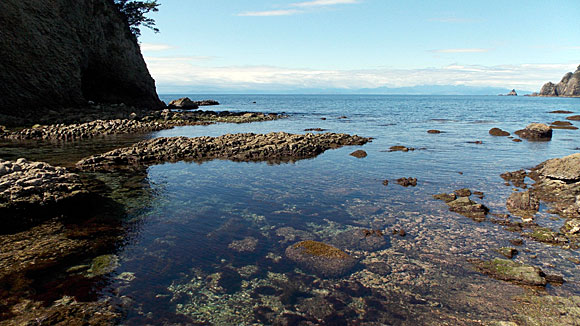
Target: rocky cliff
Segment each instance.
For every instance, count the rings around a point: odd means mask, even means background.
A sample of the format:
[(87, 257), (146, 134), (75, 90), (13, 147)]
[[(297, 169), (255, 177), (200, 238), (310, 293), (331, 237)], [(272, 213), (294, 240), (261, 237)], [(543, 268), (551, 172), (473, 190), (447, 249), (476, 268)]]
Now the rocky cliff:
[(156, 93), (155, 84), (149, 73), (140, 51), (136, 38), (132, 35), (126, 22), (115, 6), (112, 0), (0, 0), (0, 114), (12, 115), (47, 108), (51, 109), (86, 105), (87, 101), (103, 103), (122, 103), (144, 108), (158, 108), (163, 106)]
[(552, 96), (575, 97), (580, 97), (580, 65), (574, 73), (570, 72), (567, 73), (558, 84), (553, 84), (551, 81), (543, 85), (540, 91), (539, 96)]

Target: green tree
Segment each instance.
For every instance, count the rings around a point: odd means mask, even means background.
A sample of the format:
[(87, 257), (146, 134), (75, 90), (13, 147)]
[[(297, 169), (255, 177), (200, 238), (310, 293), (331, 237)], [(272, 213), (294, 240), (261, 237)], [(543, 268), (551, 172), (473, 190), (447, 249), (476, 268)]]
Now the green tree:
[(158, 33), (159, 29), (155, 27), (155, 20), (146, 16), (151, 12), (155, 12), (159, 11), (158, 7), (161, 5), (155, 0), (136, 1), (134, 0), (115, 0), (115, 3), (121, 12), (125, 16), (133, 34), (138, 37), (141, 35), (140, 27), (143, 26), (152, 30), (156, 33)]

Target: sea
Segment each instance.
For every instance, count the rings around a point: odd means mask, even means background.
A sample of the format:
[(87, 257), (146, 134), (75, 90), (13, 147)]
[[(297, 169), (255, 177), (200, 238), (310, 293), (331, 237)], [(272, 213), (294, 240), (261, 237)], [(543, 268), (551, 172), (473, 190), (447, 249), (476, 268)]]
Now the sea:
[[(111, 186), (113, 199), (125, 207), (126, 235), (108, 256), (111, 265), (104, 278), (91, 288), (98, 300), (112, 300), (123, 313), (121, 325), (475, 325), (512, 320), (526, 311), (519, 298), (549, 295), (564, 297), (580, 295), (579, 251), (537, 242), (487, 219), (477, 221), (449, 211), (447, 205), (431, 196), (464, 188), (482, 192), (484, 198), (472, 198), (490, 208), (490, 214), (508, 214), (504, 203), (513, 190), (499, 175), (505, 172), (531, 168), (546, 160), (580, 152), (580, 131), (556, 129), (550, 142), (517, 141), (514, 132), (534, 122), (549, 124), (580, 112), (580, 99), (508, 96), (307, 95), (235, 95), (169, 94), (160, 96), (165, 102), (186, 96), (194, 100), (215, 99), (221, 105), (201, 108), (215, 111), (283, 113), (289, 117), (273, 121), (240, 124), (220, 123), (203, 126), (184, 126), (143, 135), (121, 136), (71, 142), (32, 142), (2, 144), (0, 158), (9, 159), (20, 157), (71, 167), (83, 157), (150, 138), (181, 136), (218, 136), (230, 133), (325, 132), (354, 134), (373, 138), (368, 144), (328, 150), (314, 158), (285, 163), (214, 161), (200, 163), (184, 162), (160, 164), (124, 179), (112, 173), (97, 173), (92, 176)], [(344, 237), (361, 230), (381, 230), (387, 241), (379, 248), (342, 248), (360, 262), (351, 272), (339, 277), (322, 276), (288, 259), (284, 250), (301, 240), (313, 240), (338, 245)], [(512, 239), (524, 239), (515, 261), (542, 268), (544, 272), (563, 276), (566, 281), (562, 286), (549, 285), (540, 290), (497, 280), (478, 272), (471, 261), (502, 257), (496, 250), (511, 245)], [(553, 215), (543, 203), (533, 221), (557, 231), (566, 220)], [(496, 126), (513, 134), (509, 137), (491, 136), (488, 131)], [(397, 178), (417, 178), (417, 186), (403, 187), (397, 183)], [(368, 155), (361, 159), (348, 154), (363, 149)], [(388, 150), (397, 145), (415, 149), (405, 152)], [(568, 115), (549, 113), (556, 109), (576, 112)], [(325, 131), (304, 131), (316, 127)]]

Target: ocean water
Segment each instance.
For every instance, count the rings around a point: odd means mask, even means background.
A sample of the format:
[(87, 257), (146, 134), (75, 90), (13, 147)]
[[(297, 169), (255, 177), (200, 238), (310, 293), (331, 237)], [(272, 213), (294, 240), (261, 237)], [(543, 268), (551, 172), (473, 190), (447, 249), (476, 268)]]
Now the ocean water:
[[(312, 159), (280, 164), (234, 162), (221, 160), (198, 163), (169, 163), (149, 167), (130, 187), (120, 185), (112, 197), (127, 206), (127, 237), (114, 253), (120, 261), (99, 288), (100, 298), (112, 298), (125, 313), (122, 325), (164, 324), (237, 325), (277, 324), (282, 325), (326, 324), (333, 325), (366, 325), (469, 324), (510, 319), (520, 311), (514, 297), (531, 294), (536, 290), (496, 280), (476, 272), (468, 260), (498, 257), (496, 249), (521, 236), (489, 221), (478, 222), (448, 211), (445, 203), (433, 199), (431, 195), (463, 188), (484, 192), (484, 199), (474, 199), (490, 207), (491, 213), (506, 214), (505, 202), (512, 190), (499, 176), (503, 172), (530, 168), (547, 159), (579, 152), (580, 130), (555, 130), (550, 142), (515, 142), (509, 137), (493, 137), (487, 133), (494, 126), (512, 133), (533, 122), (549, 123), (569, 116), (549, 113), (554, 110), (580, 111), (579, 99), (479, 96), (235, 95), (162, 95), (165, 102), (184, 96), (197, 100), (213, 98), (222, 104), (203, 109), (287, 113), (289, 118), (268, 122), (181, 127), (122, 140), (126, 143), (144, 138), (175, 136), (213, 136), (243, 132), (264, 133), (278, 131), (304, 133), (306, 128), (322, 128), (329, 132), (356, 134), (374, 139), (364, 146), (349, 146), (328, 151)], [(302, 269), (285, 257), (285, 249), (300, 240), (312, 239), (332, 244), (359, 228), (384, 231), (388, 243), (378, 250), (345, 249), (361, 262), (351, 273), (337, 278), (324, 277)], [(559, 287), (548, 286), (544, 294), (564, 296), (580, 295), (580, 272), (574, 261), (580, 253), (526, 239), (515, 260), (543, 268), (547, 272), (565, 276), (566, 283)], [(22, 156), (70, 166), (82, 153), (99, 152), (113, 146), (118, 140), (108, 138), (86, 142), (3, 146), (0, 151), (1, 158)], [(548, 214), (544, 206), (536, 217), (538, 224), (558, 229), (565, 221)], [(395, 182), (399, 177), (417, 177), (417, 187), (402, 187)], [(387, 152), (395, 144), (416, 148), (409, 152)], [(361, 159), (348, 155), (359, 148), (369, 154)], [(97, 174), (97, 178), (109, 180), (115, 176)], [(405, 229), (405, 237), (391, 232)], [(441, 130), (440, 134), (426, 133), (431, 129)]]

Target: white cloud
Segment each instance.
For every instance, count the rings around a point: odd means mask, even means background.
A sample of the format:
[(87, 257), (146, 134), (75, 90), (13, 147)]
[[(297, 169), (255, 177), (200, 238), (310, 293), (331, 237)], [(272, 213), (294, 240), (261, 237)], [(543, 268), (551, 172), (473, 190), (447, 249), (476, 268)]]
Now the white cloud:
[(443, 49), (431, 50), (431, 52), (438, 53), (480, 53), (489, 52), (490, 50), (491, 49), (477, 48), (457, 48), (453, 49)]
[(298, 10), (292, 9), (286, 9), (285, 10), (281, 10), (259, 11), (248, 11), (239, 13), (238, 16), (250, 16), (259, 17), (278, 16), (285, 16), (297, 14), (303, 12)]
[(150, 52), (163, 51), (168, 50), (174, 48), (173, 46), (167, 44), (151, 43), (140, 43), (140, 45), (141, 51), (146, 52)]
[(306, 7), (325, 6), (329, 6), (341, 4), (351, 4), (358, 3), (361, 1), (359, 0), (315, 0), (311, 1), (306, 1), (302, 2), (292, 3), (291, 6), (302, 7)]
[(386, 68), (351, 70), (304, 69), (269, 66), (235, 66), (209, 67), (198, 64), (194, 59), (181, 57), (177, 58), (146, 58), (149, 68), (159, 87), (166, 89), (183, 86), (203, 89), (244, 90), (292, 90), (306, 88), (335, 88), (350, 89), (385, 87), (400, 87), (422, 85), (456, 85), (501, 87), (522, 90), (539, 90), (544, 83), (550, 81), (558, 82), (566, 72), (575, 70), (578, 63), (554, 64), (533, 64), (488, 66), (455, 64), (447, 66), (416, 69), (396, 69)]

